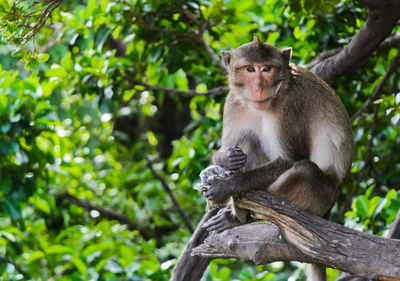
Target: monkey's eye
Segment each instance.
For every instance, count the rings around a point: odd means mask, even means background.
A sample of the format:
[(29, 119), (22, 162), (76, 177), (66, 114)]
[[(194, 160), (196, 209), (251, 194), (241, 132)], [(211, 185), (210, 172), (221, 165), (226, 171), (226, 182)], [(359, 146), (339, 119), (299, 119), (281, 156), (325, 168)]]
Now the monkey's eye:
[(252, 66), (250, 66), (245, 69), (249, 72), (255, 72), (255, 68)]
[(271, 70), (271, 66), (265, 66), (262, 68), (262, 72), (270, 72)]

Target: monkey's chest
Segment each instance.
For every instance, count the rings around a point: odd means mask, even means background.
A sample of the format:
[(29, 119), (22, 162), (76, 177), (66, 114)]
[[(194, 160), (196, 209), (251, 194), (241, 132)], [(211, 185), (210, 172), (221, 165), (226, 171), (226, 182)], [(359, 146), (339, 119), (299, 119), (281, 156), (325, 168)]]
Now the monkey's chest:
[(270, 114), (263, 114), (256, 119), (251, 125), (252, 129), (255, 131), (259, 138), (260, 144), (262, 150), (268, 158), (269, 160), (273, 160), (279, 158), (279, 157), (286, 158), (285, 150), (282, 144), (280, 132), (279, 122), (275, 117)]

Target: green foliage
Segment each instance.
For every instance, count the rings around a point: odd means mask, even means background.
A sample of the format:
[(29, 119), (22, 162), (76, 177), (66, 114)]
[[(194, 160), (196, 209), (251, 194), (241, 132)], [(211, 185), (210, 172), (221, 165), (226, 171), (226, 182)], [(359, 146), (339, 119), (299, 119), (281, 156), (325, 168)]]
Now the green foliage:
[[(227, 84), (225, 74), (197, 40), (200, 35), (215, 52), (247, 43), (255, 33), (268, 43), (281, 47), (293, 46), (294, 53), (293, 62), (306, 64), (321, 51), (344, 46), (364, 23), (367, 12), (353, 1), (248, 1), (189, 1), (182, 5), (175, 1), (65, 1), (49, 15), (48, 20), (32, 38), (29, 33), (38, 21), (41, 9), (27, 17), (22, 16), (46, 7), (48, 2), (32, 4), (36, 1), (0, 1), (0, 165), (0, 280), (167, 280), (190, 234), (159, 179), (148, 168), (150, 158), (156, 172), (164, 178), (181, 206), (196, 225), (204, 213), (205, 201), (193, 187), (198, 181), (198, 173), (210, 163), (210, 155), (218, 148), (222, 125), (221, 120), (222, 96), (189, 96), (153, 90), (137, 81), (150, 85), (202, 92)], [(332, 216), (348, 226), (377, 234), (386, 232), (400, 206), (400, 198), (396, 189), (400, 180), (399, 167), (400, 73), (398, 69), (384, 85), (376, 119), (371, 108), (353, 123), (356, 148), (354, 165)], [(378, 50), (369, 60), (361, 74), (345, 77), (333, 85), (351, 116), (373, 92), (398, 51), (393, 50)], [(289, 280), (304, 280), (304, 266), (294, 262), (257, 266), (234, 260), (214, 260), (208, 270), (204, 280)], [(339, 272), (328, 270), (329, 280), (333, 280)]]

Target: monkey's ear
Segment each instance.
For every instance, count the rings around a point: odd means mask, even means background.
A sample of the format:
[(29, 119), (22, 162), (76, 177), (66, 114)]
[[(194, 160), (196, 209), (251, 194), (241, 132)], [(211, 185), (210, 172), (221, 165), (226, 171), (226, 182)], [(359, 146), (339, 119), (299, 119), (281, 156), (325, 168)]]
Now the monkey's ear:
[(253, 42), (251, 43), (261, 43), (261, 42), (258, 36), (256, 35), (254, 35), (253, 38)]
[(281, 51), (281, 54), (284, 61), (284, 63), (288, 65), (290, 62), (290, 61), (292, 54), (292, 48), (286, 48)]
[(229, 70), (229, 66), (231, 61), (231, 53), (228, 51), (221, 51), (222, 58), (224, 62), (226, 69)]

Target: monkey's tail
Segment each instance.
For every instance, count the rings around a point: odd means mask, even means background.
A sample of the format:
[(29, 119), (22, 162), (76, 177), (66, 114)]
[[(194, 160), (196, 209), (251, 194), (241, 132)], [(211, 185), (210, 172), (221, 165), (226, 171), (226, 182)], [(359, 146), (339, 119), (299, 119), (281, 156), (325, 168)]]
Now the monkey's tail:
[(307, 281), (326, 281), (326, 268), (324, 265), (316, 264), (309, 264), (307, 267)]
[(202, 225), (217, 213), (220, 208), (214, 208), (206, 213), (203, 217), (188, 243), (182, 253), (173, 271), (170, 281), (196, 281), (200, 280), (206, 270), (208, 265), (212, 259), (203, 258), (198, 256), (191, 256), (192, 249), (198, 246), (208, 237), (209, 233)]

